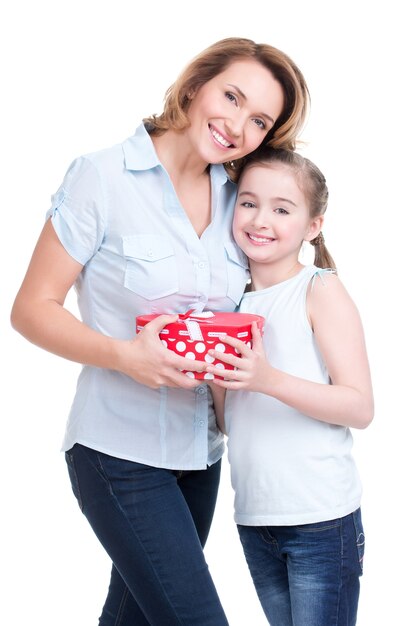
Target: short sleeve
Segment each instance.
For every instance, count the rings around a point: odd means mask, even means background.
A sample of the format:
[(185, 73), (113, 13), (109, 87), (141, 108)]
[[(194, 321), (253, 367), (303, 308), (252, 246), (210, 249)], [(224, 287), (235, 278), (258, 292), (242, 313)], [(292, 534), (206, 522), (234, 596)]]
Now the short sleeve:
[(105, 224), (105, 202), (102, 184), (99, 172), (92, 162), (87, 157), (78, 157), (70, 166), (60, 187), (51, 199), (52, 204), (45, 218), (50, 218), (57, 235), (65, 249), (75, 260), (84, 265), (99, 249), (104, 236)]

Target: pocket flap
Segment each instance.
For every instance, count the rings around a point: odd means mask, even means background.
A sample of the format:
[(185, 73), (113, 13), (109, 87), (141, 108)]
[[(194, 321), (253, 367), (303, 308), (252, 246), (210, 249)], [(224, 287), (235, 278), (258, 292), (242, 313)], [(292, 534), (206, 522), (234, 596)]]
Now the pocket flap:
[(124, 256), (130, 258), (134, 258), (150, 262), (157, 261), (174, 255), (174, 250), (172, 245), (164, 236), (149, 234), (145, 234), (141, 235), (133, 235), (123, 237), (123, 248)]

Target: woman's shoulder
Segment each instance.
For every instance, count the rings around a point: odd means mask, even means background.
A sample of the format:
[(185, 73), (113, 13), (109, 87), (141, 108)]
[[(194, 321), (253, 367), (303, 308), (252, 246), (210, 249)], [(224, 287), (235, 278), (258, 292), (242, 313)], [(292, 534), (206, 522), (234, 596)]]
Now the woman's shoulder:
[(121, 141), (93, 151), (87, 152), (79, 156), (75, 161), (84, 161), (93, 165), (99, 169), (104, 169), (118, 165), (128, 169), (142, 169), (144, 166), (144, 159), (148, 154), (148, 161), (151, 154), (155, 161), (155, 152), (153, 149), (152, 142), (145, 128), (144, 124), (141, 124), (133, 135), (126, 137)]
[(83, 161), (99, 169), (105, 169), (118, 163), (123, 163), (123, 142), (111, 146), (83, 154), (77, 160)]

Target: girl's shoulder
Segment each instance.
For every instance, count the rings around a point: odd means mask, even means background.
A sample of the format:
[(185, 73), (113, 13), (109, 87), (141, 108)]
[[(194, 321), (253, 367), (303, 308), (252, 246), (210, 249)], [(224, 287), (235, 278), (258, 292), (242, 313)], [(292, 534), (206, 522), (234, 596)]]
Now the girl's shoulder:
[(338, 278), (337, 270), (334, 268), (321, 268), (314, 265), (310, 265), (305, 268), (307, 272), (307, 278), (311, 285), (311, 289), (313, 290), (317, 281), (319, 281), (324, 287), (329, 280), (334, 280), (330, 277)]
[(356, 306), (350, 295), (334, 269), (326, 269), (316, 268), (311, 277), (307, 294), (307, 308), (308, 314), (311, 319), (319, 316), (323, 317), (328, 315), (333, 318), (338, 317), (348, 319), (352, 316), (358, 314)]

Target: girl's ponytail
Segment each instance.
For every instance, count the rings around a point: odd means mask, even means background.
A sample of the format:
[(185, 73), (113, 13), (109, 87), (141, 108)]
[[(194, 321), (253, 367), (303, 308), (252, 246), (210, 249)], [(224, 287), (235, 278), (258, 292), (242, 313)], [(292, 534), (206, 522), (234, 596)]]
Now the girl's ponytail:
[(315, 249), (315, 253), (314, 264), (318, 267), (325, 269), (336, 269), (336, 265), (325, 244), (325, 240), (321, 231), (314, 239), (309, 242), (313, 245)]

